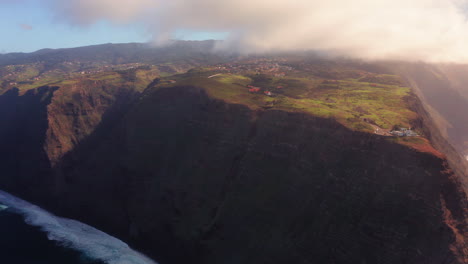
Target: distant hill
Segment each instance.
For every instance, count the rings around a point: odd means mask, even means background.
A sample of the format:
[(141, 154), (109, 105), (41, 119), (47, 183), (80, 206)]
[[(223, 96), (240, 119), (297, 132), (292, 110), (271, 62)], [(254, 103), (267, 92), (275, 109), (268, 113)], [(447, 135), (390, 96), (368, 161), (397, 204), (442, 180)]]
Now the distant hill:
[(0, 66), (25, 64), (42, 62), (50, 64), (61, 63), (67, 61), (106, 62), (116, 64), (139, 62), (142, 63), (157, 63), (174, 62), (184, 60), (199, 59), (208, 62), (221, 58), (220, 56), (211, 52), (216, 42), (215, 40), (207, 40), (205, 41), (176, 41), (165, 46), (157, 47), (150, 44), (139, 43), (117, 44), (106, 44), (64, 49), (44, 49), (30, 53), (18, 53), (0, 54)]
[(77, 75), (83, 74), (107, 72), (117, 70), (121, 70), (144, 66), (149, 67), (157, 66), (160, 74), (171, 74), (184, 72), (192, 68), (220, 63), (229, 60), (229, 56), (213, 52), (216, 41), (212, 40), (205, 41), (175, 41), (167, 45), (158, 47), (150, 44), (139, 43), (119, 44), (106, 44), (74, 48), (58, 49), (44, 49), (31, 53), (13, 53), (0, 55), (0, 93), (14, 87), (22, 89), (28, 89), (51, 84), (70, 79), (76, 79)]

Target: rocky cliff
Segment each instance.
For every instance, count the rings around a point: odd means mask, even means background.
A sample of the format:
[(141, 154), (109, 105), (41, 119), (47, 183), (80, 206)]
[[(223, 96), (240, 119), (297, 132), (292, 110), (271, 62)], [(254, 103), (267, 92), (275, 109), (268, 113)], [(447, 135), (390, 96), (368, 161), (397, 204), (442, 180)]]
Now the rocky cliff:
[[(232, 103), (210, 96), (203, 87), (176, 85), (172, 87), (150, 87), (142, 95), (122, 88), (88, 87), (65, 90), (49, 87), (32, 90), (23, 95), (14, 90), (0, 96), (1, 118), (1, 153), (2, 179), (0, 187), (35, 201), (57, 213), (82, 220), (120, 237), (163, 263), (307, 263), (466, 263), (466, 197), (461, 183), (462, 171), (452, 172), (445, 156), (433, 150), (423, 152), (378, 135), (352, 130), (332, 119), (278, 109), (252, 109), (245, 105)], [(416, 102), (414, 107), (420, 114), (420, 127), (428, 129), (430, 117)], [(442, 147), (445, 143), (441, 138), (437, 143)]]

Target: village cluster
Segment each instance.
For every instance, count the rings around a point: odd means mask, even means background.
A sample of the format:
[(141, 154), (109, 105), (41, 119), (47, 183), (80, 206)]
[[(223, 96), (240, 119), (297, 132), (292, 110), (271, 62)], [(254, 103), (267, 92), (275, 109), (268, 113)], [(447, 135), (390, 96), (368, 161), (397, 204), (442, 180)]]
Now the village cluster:
[(385, 136), (404, 137), (416, 137), (420, 135), (414, 131), (410, 128), (409, 129), (405, 128), (401, 128), (389, 131), (390, 130), (383, 129), (378, 127), (374, 125), (372, 125), (375, 129), (374, 133), (380, 135)]
[(97, 68), (95, 68), (91, 70), (82, 71), (80, 72), (82, 75), (87, 74), (95, 74), (108, 71), (110, 70), (115, 71), (120, 71), (133, 69), (138, 68), (138, 67), (144, 65), (140, 63), (128, 63), (130, 64), (111, 65), (104, 65)]
[(399, 128), (401, 129), (397, 130), (390, 131), (390, 134), (394, 136), (403, 137), (411, 137), (420, 136), (417, 133), (410, 129), (404, 128)]
[(292, 67), (279, 64), (276, 60), (260, 59), (256, 59), (246, 62), (236, 62), (221, 64), (216, 66), (217, 70), (228, 73), (237, 74), (248, 72), (252, 72), (259, 73), (269, 74), (275, 77), (284, 77), (288, 71), (294, 70)]

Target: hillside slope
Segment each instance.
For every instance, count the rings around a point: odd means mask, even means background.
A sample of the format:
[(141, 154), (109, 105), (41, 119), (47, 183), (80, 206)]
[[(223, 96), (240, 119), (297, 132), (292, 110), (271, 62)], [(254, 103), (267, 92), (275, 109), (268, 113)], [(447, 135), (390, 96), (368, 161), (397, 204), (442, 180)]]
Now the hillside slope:
[(106, 62), (116, 64), (132, 63), (136, 62), (143, 63), (162, 63), (166, 62), (175, 63), (180, 61), (184, 61), (200, 59), (208, 59), (216, 58), (215, 55), (209, 56), (216, 42), (213, 40), (205, 41), (175, 41), (165, 46), (159, 47), (149, 44), (139, 43), (117, 44), (106, 44), (64, 49), (45, 49), (30, 53), (18, 53), (0, 54), (0, 66), (11, 65), (17, 65), (41, 62), (45, 62), (49, 65), (59, 64), (63, 62), (76, 60), (80, 61), (97, 62), (101, 63)]
[[(322, 72), (307, 79), (297, 75), (266, 81), (258, 75), (216, 75), (205, 69), (155, 80), (141, 95), (135, 88), (94, 82), (76, 84), (75, 89), (47, 87), (32, 90), (22, 95), (13, 90), (0, 96), (0, 106), (5, 108), (0, 124), (16, 119), (1, 135), (0, 141), (10, 147), (1, 154), (4, 171), (0, 187), (35, 201), (57, 213), (87, 222), (124, 239), (162, 263), (299, 263), (466, 263), (467, 247), (465, 240), (467, 229), (466, 196), (461, 183), (462, 171), (451, 171), (445, 155), (434, 149), (427, 140), (437, 136), (417, 98), (392, 76), (371, 73), (358, 69), (340, 76), (344, 72), (335, 68), (333, 72)], [(376, 127), (389, 131), (395, 125), (413, 127), (420, 137), (402, 138), (375, 133)], [(247, 85), (262, 86), (262, 93), (250, 92)], [(22, 162), (18, 165), (9, 165), (4, 159)], [(24, 137), (35, 144), (19, 144)], [(263, 93), (267, 88), (275, 93), (272, 97)], [(38, 159), (25, 170), (26, 162)], [(440, 138), (438, 145), (447, 144)]]

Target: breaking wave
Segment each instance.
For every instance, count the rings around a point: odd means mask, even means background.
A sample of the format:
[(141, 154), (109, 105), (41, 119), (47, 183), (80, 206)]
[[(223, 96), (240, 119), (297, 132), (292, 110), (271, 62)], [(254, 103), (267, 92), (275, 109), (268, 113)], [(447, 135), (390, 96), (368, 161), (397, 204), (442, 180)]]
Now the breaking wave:
[(48, 239), (56, 241), (62, 246), (78, 250), (90, 258), (102, 261), (109, 264), (157, 264), (157, 263), (140, 253), (133, 250), (125, 243), (120, 240), (90, 226), (82, 223), (75, 220), (58, 217), (36, 206), (3, 191), (0, 191), (0, 203), (2, 208), (11, 208), (23, 216), (27, 224), (38, 227), (47, 234)]

